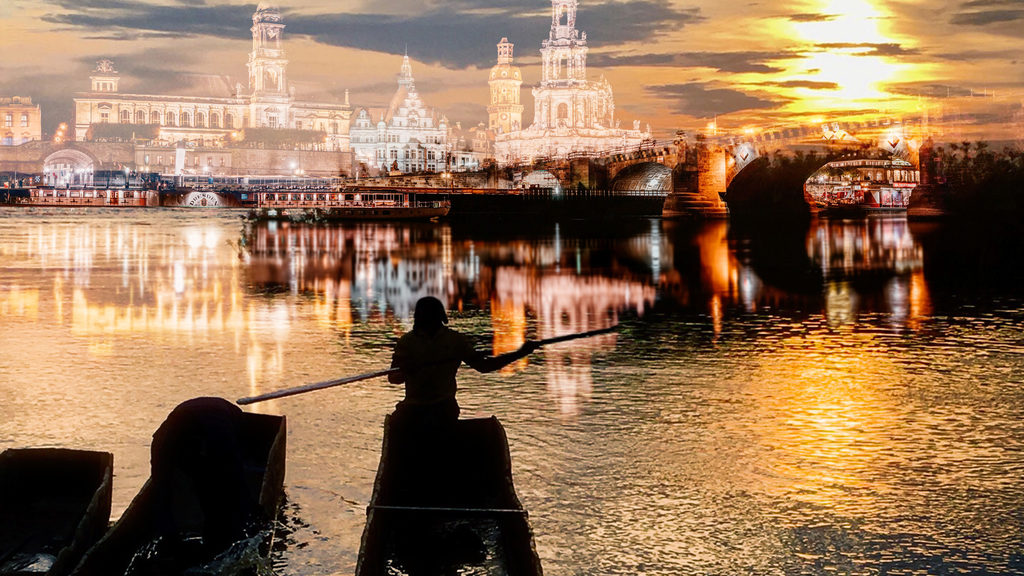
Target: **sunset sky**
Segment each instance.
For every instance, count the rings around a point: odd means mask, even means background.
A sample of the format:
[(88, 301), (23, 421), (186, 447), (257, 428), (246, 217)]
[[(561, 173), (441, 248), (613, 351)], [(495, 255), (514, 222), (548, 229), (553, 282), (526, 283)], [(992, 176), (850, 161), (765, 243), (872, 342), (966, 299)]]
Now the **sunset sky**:
[[(925, 108), (979, 129), (995, 138), (1013, 134), (1024, 96), (1024, 0), (919, 1), (815, 0), (780, 2), (722, 2), (675, 0), (580, 0), (577, 28), (588, 33), (590, 77), (606, 76), (614, 87), (619, 119), (626, 125), (637, 119), (650, 124), (658, 137), (703, 126), (716, 117), (723, 128), (779, 126), (866, 115), (915, 115)], [(517, 63), (523, 67), (525, 120), (532, 118), (530, 87), (540, 79), (539, 48), (550, 27), (550, 3), (543, 0), (394, 0), (390, 2), (315, 0), (281, 0), (290, 78), (300, 99), (340, 101), (349, 88), (353, 105), (382, 105), (390, 99), (406, 45), (422, 98), (454, 121), (470, 124), (486, 120), (487, 72), (496, 59), (495, 44), (505, 35), (515, 44)], [(122, 91), (148, 94), (181, 93), (204, 95), (197, 73), (231, 77), (231, 81), (245, 83), (252, 13), (257, 3), (223, 0), (1, 0), (0, 13), (4, 31), (0, 38), (0, 96), (31, 96), (44, 106), (44, 129), (70, 119), (72, 93), (89, 88), (88, 75), (99, 58), (111, 58), (122, 75)]]

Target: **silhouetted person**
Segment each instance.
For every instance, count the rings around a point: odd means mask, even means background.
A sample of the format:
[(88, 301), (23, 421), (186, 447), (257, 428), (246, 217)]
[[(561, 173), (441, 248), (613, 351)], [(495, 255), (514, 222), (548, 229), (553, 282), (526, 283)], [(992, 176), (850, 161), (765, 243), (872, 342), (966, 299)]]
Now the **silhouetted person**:
[[(475, 452), (459, 428), (456, 375), (462, 362), (483, 373), (495, 371), (530, 354), (539, 346), (534, 342), (526, 342), (516, 351), (495, 357), (474, 349), (467, 337), (447, 327), (448, 320), (444, 305), (437, 298), (425, 297), (416, 302), (413, 330), (403, 336), (396, 345), (392, 365), (402, 370), (389, 376), (390, 383), (405, 383), (405, 398), (398, 404), (390, 422), (390, 453), (391, 471), (387, 498), (390, 505), (421, 507), (461, 506), (465, 496), (465, 458), (486, 457)], [(433, 516), (410, 514), (402, 518), (396, 537), (396, 563), (410, 576), (449, 574), (449, 567), (481, 562), (487, 553), (480, 536), (470, 529), (439, 533)], [(489, 486), (472, 486), (473, 490), (491, 491)]]
[(240, 431), (243, 413), (236, 405), (219, 398), (195, 398), (178, 405), (154, 434), (151, 457), (152, 476), (159, 531), (170, 538), (201, 537), (203, 546), (215, 554), (244, 536), (244, 530), (257, 504), (246, 488), (241, 450)]
[(389, 375), (389, 382), (396, 384), (405, 383), (405, 399), (396, 405), (395, 417), (422, 425), (443, 425), (457, 419), (460, 411), (456, 398), (456, 373), (463, 362), (481, 373), (496, 371), (528, 355), (537, 349), (537, 343), (528, 341), (515, 351), (498, 356), (490, 356), (483, 352), (475, 350), (467, 337), (447, 327), (448, 319), (443, 303), (435, 297), (423, 297), (416, 304), (413, 330), (401, 337), (395, 348), (391, 367), (401, 368), (401, 373)]

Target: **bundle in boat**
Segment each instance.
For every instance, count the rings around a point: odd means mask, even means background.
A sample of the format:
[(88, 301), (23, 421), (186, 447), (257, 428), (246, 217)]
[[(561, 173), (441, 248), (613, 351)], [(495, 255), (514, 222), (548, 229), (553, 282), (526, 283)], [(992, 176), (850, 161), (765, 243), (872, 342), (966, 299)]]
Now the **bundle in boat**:
[(356, 576), (378, 576), (388, 574), (405, 574), (409, 576), (463, 573), (505, 574), (509, 576), (540, 576), (542, 572), (527, 515), (514, 490), (507, 437), (497, 418), (460, 420), (443, 429), (423, 429), (389, 416), (385, 421), (383, 448), (363, 535)]
[(124, 513), (74, 570), (73, 576), (149, 576), (179, 574), (216, 574), (221, 576), (249, 573), (266, 562), (278, 510), (283, 498), (283, 482), (285, 470), (286, 426), (284, 417), (245, 413), (231, 403), (220, 398), (197, 398), (178, 405), (154, 434), (151, 455), (151, 475)]
[(66, 576), (85, 552), (107, 529), (111, 508), (111, 490), (113, 457), (111, 453), (63, 449), (9, 449), (0, 454), (0, 567), (1, 576), (28, 575)]

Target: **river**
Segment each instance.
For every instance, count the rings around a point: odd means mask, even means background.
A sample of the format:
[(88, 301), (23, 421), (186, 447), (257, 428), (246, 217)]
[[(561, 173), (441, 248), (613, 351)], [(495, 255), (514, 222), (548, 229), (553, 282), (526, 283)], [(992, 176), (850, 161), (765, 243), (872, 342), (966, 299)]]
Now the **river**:
[[(409, 329), (416, 299), (435, 294), (448, 304), (452, 325), (495, 353), (512, 350), (525, 340), (620, 325), (618, 333), (549, 347), (495, 375), (462, 370), (459, 397), (464, 417), (498, 415), (508, 432), (517, 491), (530, 516), (545, 574), (1024, 574), (1024, 291), (1018, 250), (987, 234), (891, 218), (745, 228), (724, 222), (694, 224), (641, 220), (589, 225), (579, 222), (515, 226), (490, 223), (358, 224), (320, 228), (266, 224), (245, 228), (237, 212), (173, 210), (61, 211), (0, 209), (0, 448), (54, 446), (107, 450), (115, 454), (114, 517), (122, 512), (148, 475), (150, 435), (176, 403), (195, 396), (240, 397), (387, 367), (394, 340)], [(402, 395), (401, 389), (379, 380), (258, 404), (251, 409), (289, 417), (285, 540), (274, 558), (277, 574), (311, 576), (353, 573), (380, 449), (383, 419)]]

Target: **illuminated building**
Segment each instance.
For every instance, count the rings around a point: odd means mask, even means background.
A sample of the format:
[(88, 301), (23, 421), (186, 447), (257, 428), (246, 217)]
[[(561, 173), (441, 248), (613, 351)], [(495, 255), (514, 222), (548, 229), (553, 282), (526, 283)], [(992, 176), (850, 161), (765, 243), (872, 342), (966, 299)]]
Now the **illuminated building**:
[(410, 61), (406, 53), (398, 79), (398, 88), (385, 109), (358, 108), (350, 132), (351, 146), (355, 162), (363, 173), (379, 171), (385, 173), (392, 171), (405, 172), (440, 171), (446, 169), (446, 159), (448, 132), (447, 119), (425, 106), (416, 89)]
[(524, 107), (520, 102), (522, 76), (519, 67), (513, 65), (513, 53), (514, 45), (503, 37), (497, 46), (498, 54), (498, 62), (491, 70), (488, 83), (490, 88), (490, 104), (487, 109), (489, 117), (488, 128), (496, 133), (507, 133), (522, 130), (522, 114)]
[(315, 133), (318, 147), (334, 151), (348, 151), (348, 136), (351, 107), (346, 103), (317, 103), (298, 100), (287, 78), (287, 61), (283, 43), (284, 24), (279, 9), (266, 2), (261, 2), (252, 18), (252, 48), (247, 65), (249, 76), (247, 89), (240, 84), (232, 86), (222, 77), (206, 77), (208, 96), (185, 96), (120, 93), (120, 76), (111, 60), (101, 60), (91, 77), (91, 90), (75, 96), (75, 139), (79, 141), (125, 138), (149, 138), (157, 142), (172, 143), (183, 141), (206, 146), (222, 146), (239, 137), (238, 131), (263, 128), (305, 131), (311, 138)]
[[(586, 33), (575, 29), (578, 0), (552, 0), (552, 22), (549, 38), (542, 43), (541, 54), (543, 65), (542, 81), (532, 91), (534, 99), (534, 117), (531, 126), (523, 130), (507, 132), (496, 136), (495, 145), (496, 156), (499, 162), (510, 163), (529, 161), (541, 157), (564, 157), (572, 154), (596, 156), (616, 150), (637, 147), (651, 137), (649, 127), (642, 131), (638, 120), (634, 122), (632, 130), (619, 128), (611, 85), (603, 76), (597, 81), (588, 80), (586, 60), (588, 49)], [(503, 56), (499, 45), (499, 70), (505, 58), (511, 63), (511, 46)]]
[(0, 145), (7, 146), (19, 145), (35, 140), (41, 140), (41, 113), (39, 104), (34, 105), (30, 97), (0, 98)]

